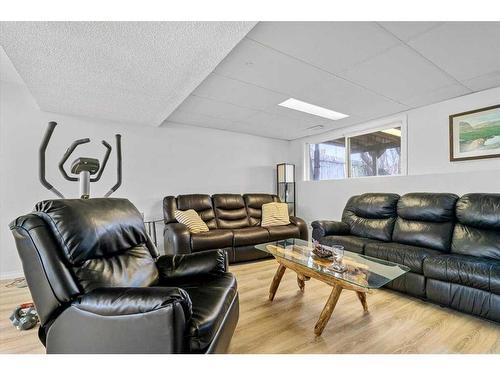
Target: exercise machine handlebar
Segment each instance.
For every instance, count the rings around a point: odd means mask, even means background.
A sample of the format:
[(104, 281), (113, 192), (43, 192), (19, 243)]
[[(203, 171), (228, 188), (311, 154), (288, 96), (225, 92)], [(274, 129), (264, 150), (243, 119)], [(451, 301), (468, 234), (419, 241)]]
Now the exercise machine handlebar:
[(93, 182), (98, 182), (100, 179), (103, 173), (108, 161), (109, 157), (111, 153), (112, 149), (111, 145), (104, 140), (102, 142), (106, 149), (105, 157), (104, 155), (103, 161), (99, 170), (95, 178), (91, 178), (90, 181)]
[(47, 147), (53, 132), (58, 123), (55, 122), (49, 122), (48, 127), (46, 131), (43, 139), (39, 149), (39, 179), (42, 185), (46, 188), (51, 191), (59, 197), (64, 199), (64, 196), (51, 184), (47, 181), (45, 175), (46, 169), (45, 156)]
[(121, 186), (122, 182), (122, 161), (121, 140), (121, 135), (116, 133), (115, 137), (117, 154), (117, 181), (115, 185), (105, 194), (105, 197), (109, 197), (112, 194)]

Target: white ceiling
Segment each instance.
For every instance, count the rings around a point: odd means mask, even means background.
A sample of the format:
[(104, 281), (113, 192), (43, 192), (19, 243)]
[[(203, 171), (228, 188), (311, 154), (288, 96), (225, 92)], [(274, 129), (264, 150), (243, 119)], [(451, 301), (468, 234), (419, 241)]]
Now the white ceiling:
[[(289, 140), (351, 125), (500, 85), (500, 22), (260, 22), (252, 29), (253, 23), (237, 22), (191, 22), (127, 23), (1, 23), (0, 42), (42, 109), (48, 111), (151, 125), (178, 123), (233, 131)], [(349, 118), (333, 121), (281, 107), (276, 105), (291, 97), (347, 114)]]
[(31, 22), (1, 22), (0, 27), (0, 42), (42, 110), (52, 112), (146, 125), (159, 126), (172, 112), (206, 77), (246, 34), (256, 22)]
[[(235, 131), (283, 139), (294, 139), (394, 114), (409, 109), (433, 103), (500, 85), (500, 23), (459, 22), (260, 22), (249, 33), (217, 67), (213, 73), (174, 111), (167, 121)], [(338, 121), (333, 121), (287, 109), (276, 105), (291, 97), (328, 108), (352, 116)], [(321, 129), (308, 129), (321, 124)]]

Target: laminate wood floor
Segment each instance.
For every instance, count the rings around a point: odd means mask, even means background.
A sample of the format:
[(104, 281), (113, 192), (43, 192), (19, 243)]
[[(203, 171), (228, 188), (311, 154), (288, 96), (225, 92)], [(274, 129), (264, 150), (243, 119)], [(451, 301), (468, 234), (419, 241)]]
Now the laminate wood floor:
[[(316, 280), (307, 280), (304, 294), (298, 289), (295, 273), (287, 270), (279, 287), (273, 302), (268, 301), (268, 289), (277, 266), (276, 260), (266, 261), (230, 266), (238, 280), (240, 299), (240, 319), (228, 353), (454, 353), (500, 353), (500, 325), (387, 290), (380, 290), (368, 296), (369, 313), (364, 313), (356, 293), (343, 290), (331, 319), (320, 337), (314, 335), (313, 328), (332, 288)], [(17, 331), (8, 320), (12, 310), (17, 304), (30, 301), (30, 296), (27, 288), (6, 288), (6, 281), (0, 284), (0, 353), (44, 353), (44, 349), (37, 339), (37, 330)]]

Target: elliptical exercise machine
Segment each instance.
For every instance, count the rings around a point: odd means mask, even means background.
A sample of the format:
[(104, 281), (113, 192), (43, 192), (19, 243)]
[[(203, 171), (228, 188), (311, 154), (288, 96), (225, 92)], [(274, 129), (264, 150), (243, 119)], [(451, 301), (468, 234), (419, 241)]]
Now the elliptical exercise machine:
[[(75, 140), (66, 151), (59, 163), (59, 169), (63, 177), (67, 180), (73, 182), (79, 181), (79, 196), (82, 200), (90, 198), (90, 184), (99, 181), (102, 176), (112, 150), (112, 146), (104, 140), (101, 142), (106, 149), (101, 166), (99, 159), (87, 157), (80, 157), (74, 160), (71, 165), (71, 173), (78, 177), (72, 177), (66, 172), (64, 165), (74, 151), (79, 146), (90, 142), (89, 138)], [(45, 155), (47, 147), (57, 124), (56, 122), (49, 122), (43, 139), (39, 149), (39, 179), (41, 184), (60, 198), (65, 198), (62, 193), (46, 180), (45, 173), (46, 169), (45, 162)], [(115, 134), (117, 157), (117, 182), (103, 197), (108, 197), (116, 191), (121, 186), (122, 180), (122, 164), (121, 141), (121, 134)]]
[[(101, 142), (106, 149), (101, 165), (98, 159), (87, 157), (80, 157), (74, 160), (71, 165), (71, 173), (78, 177), (72, 177), (66, 172), (64, 165), (74, 151), (79, 146), (90, 142), (90, 138), (85, 138), (74, 141), (66, 151), (59, 163), (59, 169), (63, 177), (67, 180), (73, 182), (79, 181), (80, 199), (90, 199), (90, 184), (94, 182), (98, 182), (102, 176), (112, 151), (112, 146), (104, 140)], [(31, 302), (17, 306), (10, 317), (10, 320), (15, 327), (20, 330), (27, 330), (33, 328), (39, 321), (38, 316), (33, 303)], [(49, 122), (43, 139), (39, 149), (39, 179), (42, 185), (60, 198), (65, 198), (63, 194), (46, 180), (45, 174), (46, 170), (45, 156), (47, 147), (57, 124), (56, 122)], [(121, 137), (120, 133), (115, 135), (117, 156), (117, 183), (104, 195), (107, 197), (114, 193), (121, 185), (122, 181), (122, 166)]]

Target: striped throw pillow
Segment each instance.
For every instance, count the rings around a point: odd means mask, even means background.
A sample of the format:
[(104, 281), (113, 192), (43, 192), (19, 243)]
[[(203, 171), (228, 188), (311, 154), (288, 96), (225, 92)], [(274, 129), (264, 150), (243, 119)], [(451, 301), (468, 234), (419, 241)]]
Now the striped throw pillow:
[(209, 228), (194, 209), (190, 209), (185, 211), (175, 210), (174, 213), (175, 219), (180, 223), (186, 225), (191, 233), (195, 233), (208, 232)]
[(273, 203), (267, 203), (262, 205), (262, 220), (261, 225), (262, 227), (279, 226), (291, 224), (290, 223), (288, 211), (288, 205), (285, 203), (271, 202)]

